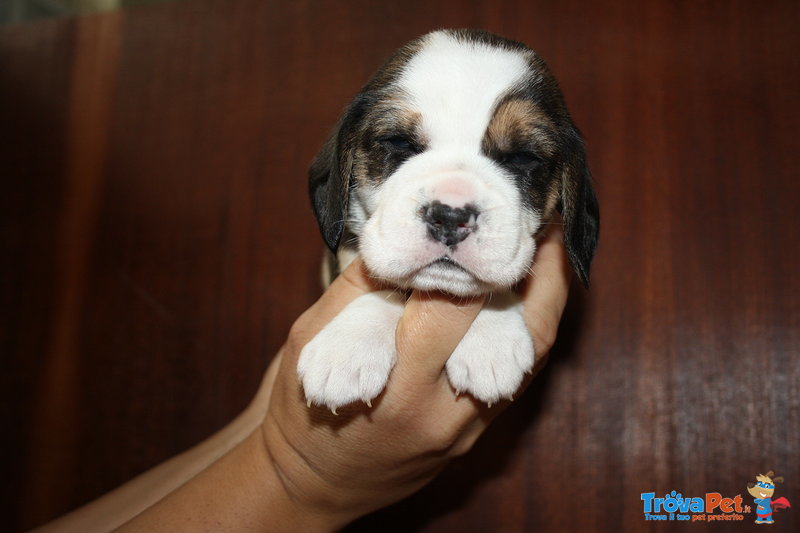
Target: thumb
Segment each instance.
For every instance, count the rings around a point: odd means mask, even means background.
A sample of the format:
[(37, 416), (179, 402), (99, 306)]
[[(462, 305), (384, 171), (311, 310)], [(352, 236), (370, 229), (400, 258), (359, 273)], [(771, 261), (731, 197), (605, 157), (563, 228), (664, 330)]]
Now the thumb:
[(483, 296), (461, 298), (437, 292), (422, 292), (414, 290), (410, 296), (396, 330), (396, 342), (398, 358), (395, 370), (398, 378), (406, 377), (416, 382), (436, 383), (440, 379), (445, 363), (467, 331), (480, 310), (484, 300)]

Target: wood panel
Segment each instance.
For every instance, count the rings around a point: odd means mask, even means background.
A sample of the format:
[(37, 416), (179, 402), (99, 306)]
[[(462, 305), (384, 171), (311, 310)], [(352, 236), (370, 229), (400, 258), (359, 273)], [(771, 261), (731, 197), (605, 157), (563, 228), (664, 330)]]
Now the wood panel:
[[(787, 477), (781, 494), (800, 503), (800, 402), (798, 240), (798, 111), (800, 6), (795, 2), (468, 2), (320, 2), (196, 0), (85, 17), (0, 27), (0, 247), (0, 349), (2, 353), (2, 530), (25, 529), (79, 505), (212, 433), (245, 405), (292, 322), (318, 295), (317, 269), (321, 245), (305, 194), (305, 168), (341, 109), (388, 53), (410, 38), (437, 27), (482, 27), (528, 43), (544, 56), (560, 80), (575, 120), (585, 135), (602, 209), (602, 236), (589, 293), (575, 288), (550, 365), (469, 454), (417, 496), (351, 525), (350, 531), (642, 531), (657, 528), (643, 520), (641, 492), (739, 495), (755, 474), (773, 468)], [(776, 517), (787, 531), (800, 526), (796, 508)], [(715, 530), (739, 530), (742, 524), (715, 524)]]

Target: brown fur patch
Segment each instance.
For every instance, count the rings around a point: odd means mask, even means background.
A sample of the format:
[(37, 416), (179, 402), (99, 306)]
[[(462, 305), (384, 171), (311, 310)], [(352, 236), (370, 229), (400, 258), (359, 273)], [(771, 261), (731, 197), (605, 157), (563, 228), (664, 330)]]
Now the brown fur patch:
[(410, 108), (404, 95), (398, 92), (388, 94), (385, 98), (374, 105), (361, 126), (359, 134), (360, 141), (356, 156), (356, 162), (353, 175), (359, 183), (378, 183), (387, 178), (397, 167), (399, 163), (386, 154), (385, 148), (380, 144), (382, 140), (396, 136), (403, 137), (412, 141), (418, 146), (422, 147), (428, 143), (421, 129), (422, 115), (417, 111)]
[(544, 210), (541, 216), (542, 221), (547, 222), (554, 218), (561, 196), (561, 182), (556, 180), (552, 181), (546, 197)]
[(484, 152), (489, 153), (507, 153), (526, 150), (539, 154), (545, 158), (551, 157), (557, 151), (557, 145), (553, 133), (555, 126), (549, 116), (544, 112), (533, 102), (524, 98), (512, 96), (502, 101), (498, 105), (487, 129), (484, 140)]

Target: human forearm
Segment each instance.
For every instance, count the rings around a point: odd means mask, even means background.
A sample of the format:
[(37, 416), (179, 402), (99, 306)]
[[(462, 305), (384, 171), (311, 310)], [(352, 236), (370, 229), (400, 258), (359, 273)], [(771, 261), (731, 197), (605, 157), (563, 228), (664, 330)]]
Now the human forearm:
[(286, 490), (265, 446), (261, 433), (258, 429), (213, 464), (163, 499), (116, 530), (123, 533), (143, 531), (152, 532), (234, 531), (239, 532), (256, 531), (293, 532), (297, 531), (322, 532), (333, 531), (342, 526), (346, 520), (316, 511), (295, 500)]
[(99, 498), (37, 529), (34, 533), (56, 532), (61, 533), (82, 533), (88, 531), (103, 532), (112, 531), (153, 505), (212, 464), (246, 438), (261, 422), (268, 406), (268, 400), (278, 365), (273, 365), (266, 374), (255, 398), (243, 412), (227, 425), (204, 441), (190, 449), (175, 456), (131, 480)]

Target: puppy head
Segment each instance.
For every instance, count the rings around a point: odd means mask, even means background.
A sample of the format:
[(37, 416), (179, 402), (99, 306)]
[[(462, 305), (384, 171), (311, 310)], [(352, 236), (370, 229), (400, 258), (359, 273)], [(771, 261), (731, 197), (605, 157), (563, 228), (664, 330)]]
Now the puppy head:
[(325, 241), (334, 253), (342, 247), (356, 245), (372, 275), (402, 287), (443, 290), (458, 295), (475, 294), (512, 286), (528, 272), (535, 250), (534, 236), (560, 210), (564, 224), (565, 244), (571, 264), (584, 284), (588, 284), (590, 263), (598, 240), (599, 214), (581, 138), (572, 122), (556, 82), (542, 60), (524, 45), (482, 32), (467, 30), (431, 32), (403, 47), (392, 56), (353, 100), (310, 168), (311, 200)]

